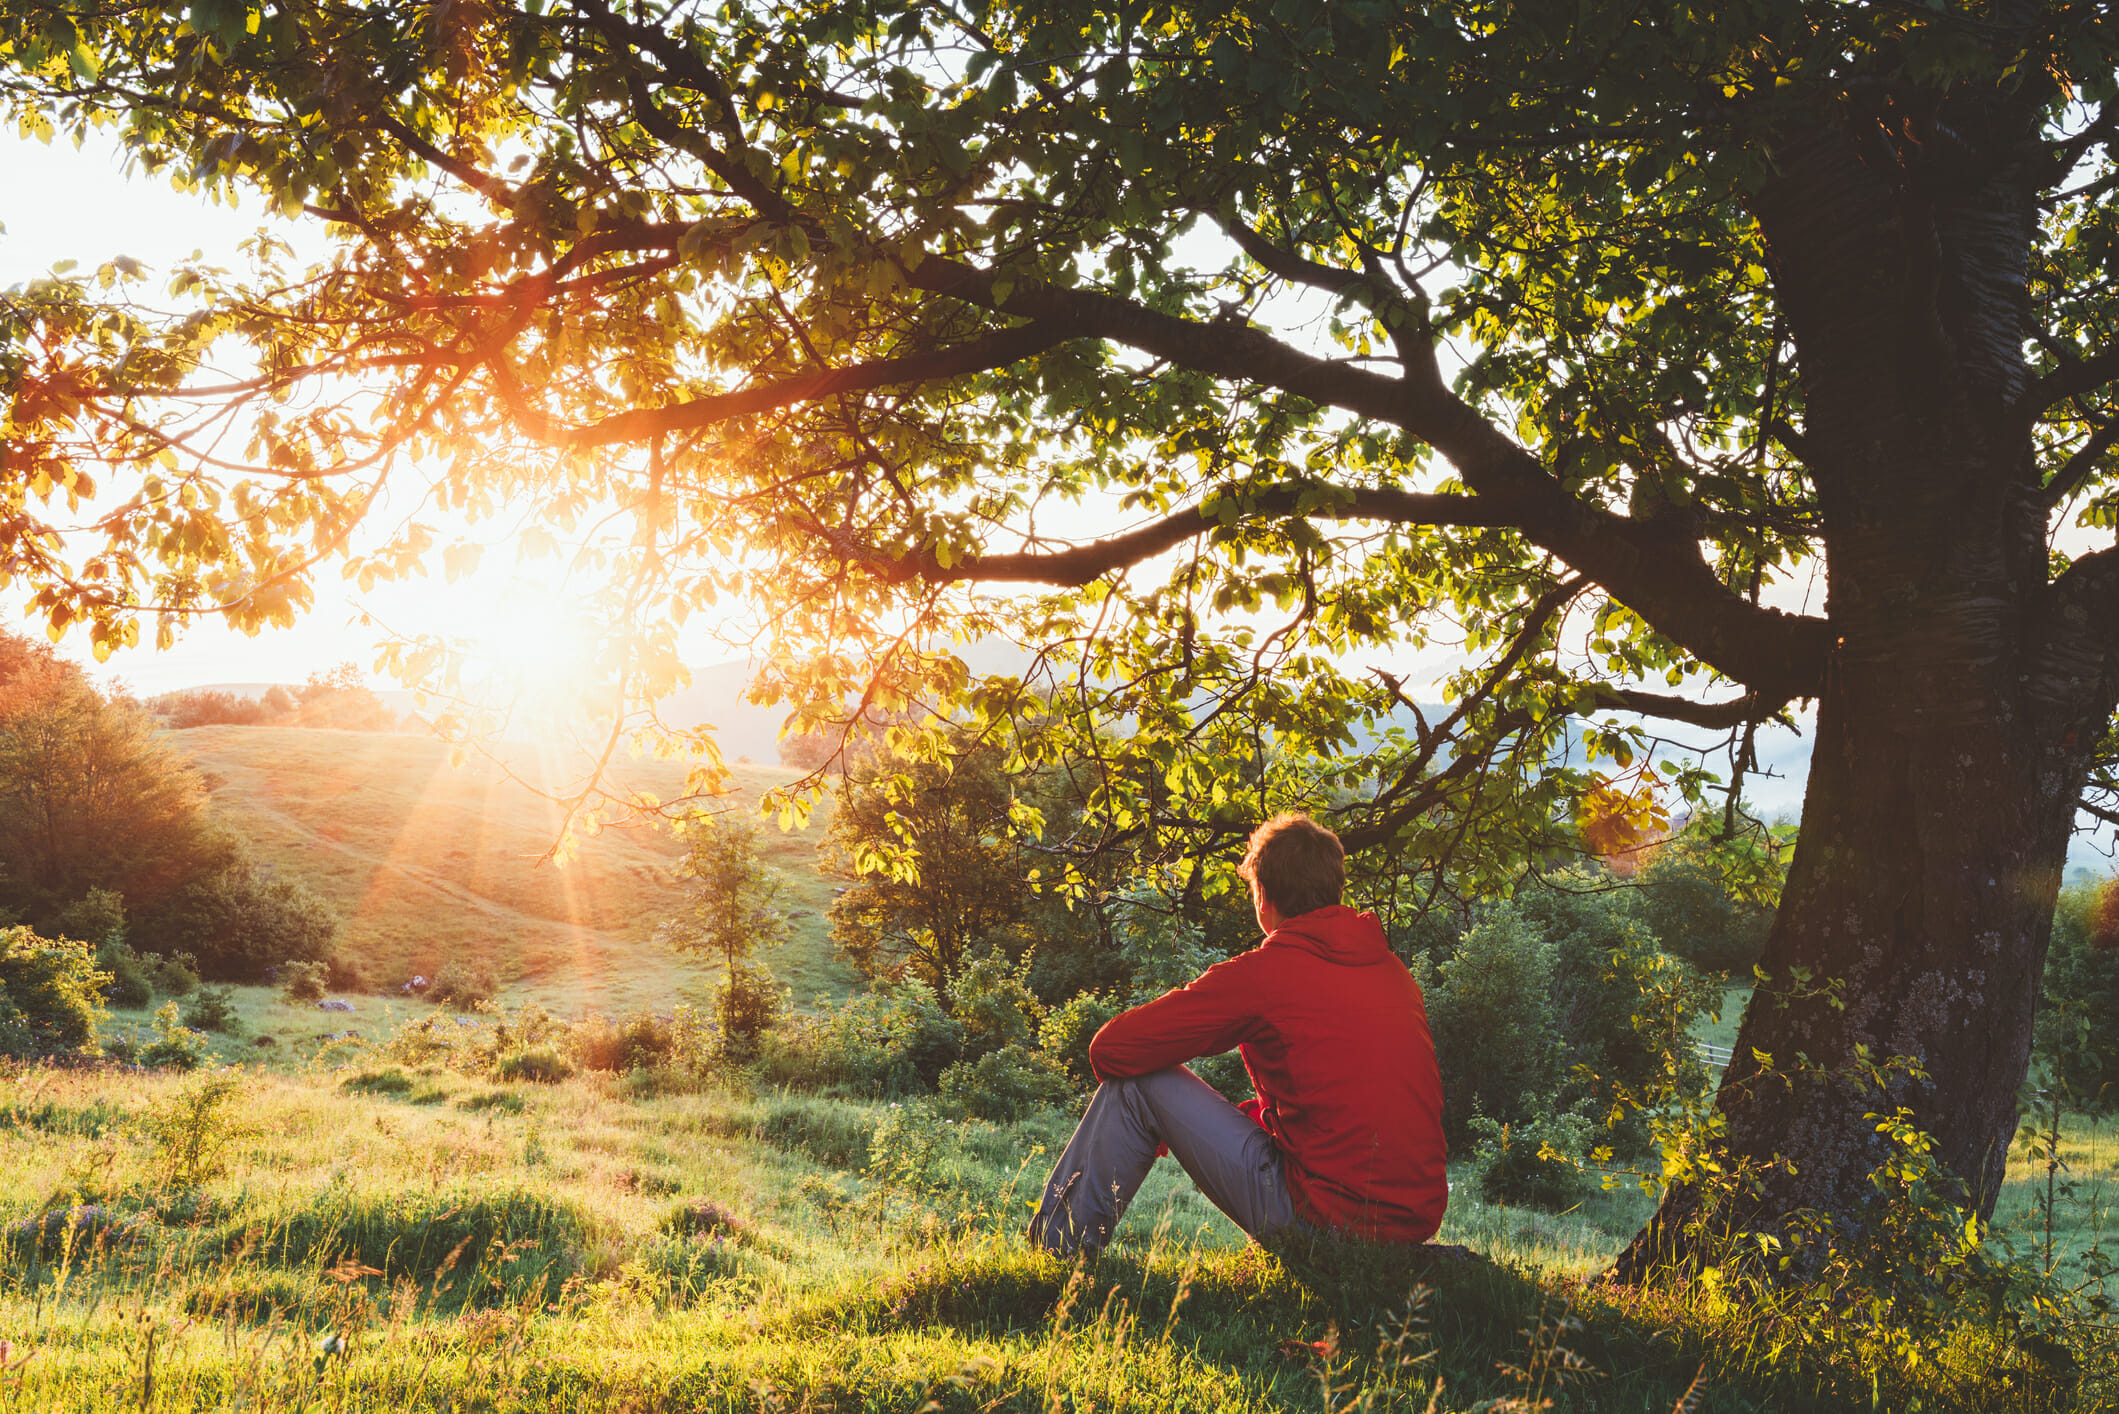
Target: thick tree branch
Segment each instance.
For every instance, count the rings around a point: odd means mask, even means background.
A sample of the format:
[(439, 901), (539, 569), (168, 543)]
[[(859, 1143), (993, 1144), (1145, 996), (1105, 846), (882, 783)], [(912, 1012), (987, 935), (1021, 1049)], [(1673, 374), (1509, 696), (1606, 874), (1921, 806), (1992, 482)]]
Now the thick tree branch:
[(1262, 331), (1184, 319), (1098, 292), (1045, 286), (1011, 289), (1005, 299), (994, 299), (994, 276), (955, 261), (929, 256), (907, 273), (914, 286), (1025, 317), (1070, 325), (1082, 336), (1109, 339), (1201, 373), (1265, 385), (1399, 426), (1428, 442), (1452, 463), (1473, 492), (1511, 505), (1525, 537), (1596, 580), (1669, 637), (1728, 676), (1780, 701), (1817, 693), (1832, 635), (1822, 620), (1802, 618), (1751, 604), (1718, 580), (1682, 517), (1637, 521), (1590, 505), (1567, 491), (1539, 462), (1451, 390), (1431, 356), (1410, 361), (1402, 379), (1299, 352)]
[(1670, 695), (1599, 686), (1599, 696), (1610, 700), (1599, 707), (1678, 721), (1703, 728), (1719, 730), (1769, 719), (1784, 703), (1766, 702), (1757, 692), (1721, 702), (1699, 702)]
[(2029, 416), (2035, 417), (2051, 407), (2072, 397), (2095, 390), (2119, 378), (2119, 347), (2103, 349), (2086, 358), (2074, 357), (2053, 346), (2055, 352), (2062, 354), (2062, 362), (2058, 368), (2034, 382), (2026, 392), (2023, 407)]
[(944, 380), (1001, 367), (1035, 356), (1068, 340), (1070, 332), (1052, 323), (1036, 321), (931, 352), (825, 370), (657, 408), (637, 409), (578, 427), (561, 426), (529, 403), (511, 373), (503, 377), (512, 413), (539, 439), (561, 446), (582, 447), (637, 442), (657, 434), (686, 431), (844, 393)]
[(2119, 417), (2114, 417), (2095, 429), (2088, 441), (2074, 453), (2043, 490), (2044, 505), (2049, 510), (2058, 505), (2077, 490), (2097, 470), (2097, 465), (2119, 440)]
[(1331, 293), (1344, 293), (1368, 279), (1364, 273), (1321, 264), (1276, 246), (1240, 220), (1230, 219), (1218, 223), (1245, 254), (1265, 269), (1288, 280)]
[(419, 134), (394, 114), (385, 111), (375, 114), (376, 124), (394, 136), (417, 156), (455, 177), (473, 190), (495, 202), (512, 209), (518, 199), (519, 193), (505, 181), (447, 154)]
[(2077, 809), (2106, 824), (2119, 825), (2119, 811), (2095, 804), (2085, 799), (2078, 802)]
[(1329, 487), (1282, 485), (1202, 503), (1122, 534), (1066, 548), (955, 558), (945, 567), (931, 546), (911, 555), (889, 556), (815, 522), (806, 528), (886, 582), (1008, 582), (1080, 587), (1114, 571), (1135, 566), (1224, 524), (1222, 509), (1233, 498), (1244, 521), (1269, 520), (1300, 514), (1316, 519), (1375, 520), (1403, 524), (1491, 527), (1514, 525), (1517, 514), (1501, 500), (1462, 495), (1414, 493), (1388, 489), (1341, 490)]

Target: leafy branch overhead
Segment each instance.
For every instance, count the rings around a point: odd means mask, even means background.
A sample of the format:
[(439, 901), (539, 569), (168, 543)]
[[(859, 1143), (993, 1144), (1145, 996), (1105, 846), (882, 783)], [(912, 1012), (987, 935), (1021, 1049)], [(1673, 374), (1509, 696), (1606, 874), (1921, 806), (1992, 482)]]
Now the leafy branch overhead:
[[(1203, 597), (1225, 612), (1288, 596), (1287, 576), (1247, 573), (1248, 553), (1292, 559), (1306, 590), (1277, 650), (1356, 654), (1401, 628), (1375, 600), (1456, 606), (1479, 639), (1506, 634), (1542, 581), (1514, 544), (1555, 556), (1629, 609), (1625, 649), (1594, 668), (1725, 676), (1747, 689), (1754, 719), (1819, 688), (1832, 638), (1825, 624), (1757, 606), (1757, 589), (1814, 554), (1823, 527), (1813, 477), (1778, 436), (1803, 410), (1755, 208), (1802, 99), (1905, 107), (1890, 66), (1980, 64), (1913, 19), (1787, 12), (1746, 48), (1709, 26), (1686, 42), (1616, 17), (1566, 51), (1382, 9), (1285, 25), (1177, 14), (1139, 34), (1092, 7), (650, 12), (585, 4), (547, 10), (221, 6), (184, 20), (149, 7), (91, 21), (45, 6), (10, 7), (16, 113), (31, 129), (112, 121), (141, 163), (201, 189), (250, 187), (332, 223), (340, 250), (327, 269), (298, 273), (261, 237), (252, 276), (188, 268), (170, 286), (189, 306), (167, 318), (126, 298), (146, 277), (124, 262), (10, 300), (15, 472), (30, 496), (86, 493), (102, 466), (139, 476), (138, 491), (96, 521), (103, 548), (75, 564), (31, 514), (10, 545), (56, 626), (85, 617), (101, 640), (126, 637), (141, 606), (283, 621), (387, 478), (438, 473), (443, 503), (475, 508), (550, 487), (560, 525), (580, 510), (561, 487), (596, 475), (644, 521), (639, 564), (663, 613), (739, 576), (779, 585), (773, 628), (797, 644), (826, 623), (885, 637), (906, 611), (935, 621), (946, 601), (890, 593), (905, 582), (1102, 583), (1194, 548), (1143, 606), (1187, 629)], [(2027, 416), (2092, 397), (2109, 372), (2063, 304)], [(2016, 81), (2012, 101), (2053, 112), (2051, 179), (2103, 160), (2095, 124), (2064, 132), (2064, 84)], [(645, 505), (647, 445), (671, 446), (669, 483)], [(355, 571), (404, 572), (419, 529)], [(1927, 147), (1922, 180), (1969, 180)], [(1100, 536), (1113, 501), (1139, 528)], [(1655, 712), (1644, 695), (1582, 701)]]

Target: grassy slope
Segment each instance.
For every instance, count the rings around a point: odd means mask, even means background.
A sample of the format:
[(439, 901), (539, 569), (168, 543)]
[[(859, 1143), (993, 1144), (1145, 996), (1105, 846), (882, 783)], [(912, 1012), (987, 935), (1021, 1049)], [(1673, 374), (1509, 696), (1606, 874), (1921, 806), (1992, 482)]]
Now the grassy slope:
[[(559, 793), (571, 784), (574, 762), (528, 746), (506, 745), (496, 761), (473, 755), (452, 766), (448, 746), (417, 737), (294, 729), (220, 726), (173, 733), (210, 783), (217, 811), (250, 842), (259, 859), (301, 877), (334, 906), (342, 918), (342, 947), (382, 986), (393, 986), (454, 956), (489, 961), (515, 999), (535, 999), (562, 1011), (666, 1008), (678, 990), (704, 981), (715, 969), (656, 947), (652, 931), (678, 901), (669, 836), (647, 829), (615, 830), (584, 841), (578, 857), (562, 865), (536, 863), (557, 837), (559, 810), (535, 792)], [(818, 995), (843, 996), (853, 976), (832, 957), (823, 926), (831, 886), (814, 868), (820, 820), (792, 836), (765, 826), (766, 857), (788, 877), (793, 936), (762, 957), (805, 1004)], [(629, 760), (619, 769), (622, 782), (669, 799), (681, 791), (682, 763)], [(738, 765), (739, 801), (755, 803), (760, 790), (793, 777), (779, 768)]]
[[(9, 1239), (0, 1324), (22, 1364), (0, 1383), (0, 1409), (71, 1411), (251, 1409), (915, 1410), (935, 1383), (965, 1370), (964, 1388), (940, 1387), (944, 1408), (1238, 1410), (1319, 1408), (1315, 1360), (1275, 1348), (1345, 1330), (1349, 1385), (1399, 1389), (1374, 1407), (1467, 1412), (1484, 1399), (1526, 1393), (1500, 1365), (1539, 1366), (1522, 1333), (1570, 1306), (1581, 1327), (1554, 1330), (1542, 1354), (1562, 1344), (1602, 1373), (1557, 1395), (1560, 1410), (1667, 1410), (1704, 1365), (1706, 1411), (1869, 1408), (1862, 1372), (1843, 1370), (1837, 1397), (1690, 1308), (1644, 1308), (1565, 1279), (1615, 1248), (1638, 1210), (1551, 1218), (1484, 1208), (1459, 1192), (1444, 1238), (1475, 1243), (1484, 1259), (1422, 1273), (1391, 1257), (1340, 1262), (1250, 1249), (1163, 1163), (1152, 1176), (1111, 1255), (1083, 1278), (1020, 1243), (1021, 1210), (1066, 1126), (1061, 1115), (1012, 1127), (950, 1123), (877, 1105), (737, 1092), (669, 1094), (595, 1075), (552, 1086), (508, 1086), (370, 1060), (244, 1075), (226, 1114), (227, 1170), (188, 1195), (159, 1170), (154, 1120), (207, 1078), (28, 1071), (0, 1086), (0, 1221), (84, 1196), (141, 1218), (99, 1243)], [(1375, 1321), (1420, 1280), (1434, 1288), (1408, 1350), (1426, 1361), (1396, 1373), (1372, 1358)], [(2058, 1404), (1968, 1384), (1932, 1408), (2047, 1409)], [(318, 1362), (321, 1340), (335, 1334), (352, 1352)]]

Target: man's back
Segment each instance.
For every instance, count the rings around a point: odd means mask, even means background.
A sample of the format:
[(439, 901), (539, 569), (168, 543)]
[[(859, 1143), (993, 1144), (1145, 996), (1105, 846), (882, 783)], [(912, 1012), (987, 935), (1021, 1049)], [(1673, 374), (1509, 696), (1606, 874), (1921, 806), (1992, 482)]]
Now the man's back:
[(1239, 1044), (1259, 1098), (1255, 1114), (1286, 1158), (1288, 1183), (1302, 1217), (1315, 1224), (1395, 1242), (1425, 1242), (1439, 1225), (1447, 1199), (1440, 1082), (1420, 991), (1370, 915), (1333, 905), (1285, 921), (1258, 948), (1211, 968), (1194, 982), (1113, 1020), (1092, 1042), (1090, 1060), (1100, 1080), (1138, 1076)]

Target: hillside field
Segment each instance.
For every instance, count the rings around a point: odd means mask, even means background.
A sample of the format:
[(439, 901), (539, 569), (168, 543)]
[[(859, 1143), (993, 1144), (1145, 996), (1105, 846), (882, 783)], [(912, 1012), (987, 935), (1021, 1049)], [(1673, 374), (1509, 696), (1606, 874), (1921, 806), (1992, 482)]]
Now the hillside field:
[[(260, 862), (301, 878), (339, 912), (342, 950), (361, 964), (378, 990), (392, 990), (415, 974), (431, 976), (443, 960), (457, 956), (491, 964), (510, 998), (533, 1000), (563, 1011), (661, 1009), (708, 980), (717, 969), (656, 945), (653, 931), (679, 902), (675, 845), (667, 831), (647, 826), (614, 829), (585, 840), (567, 863), (538, 862), (559, 835), (560, 808), (537, 793), (558, 794), (577, 778), (579, 758), (513, 742), (453, 764), (447, 744), (419, 737), (292, 728), (215, 726), (170, 733), (203, 775), (220, 818), (245, 839)], [(788, 880), (789, 941), (760, 955), (802, 1004), (847, 993), (854, 976), (831, 952), (823, 921), (833, 886), (815, 867), (822, 813), (798, 834), (760, 825), (765, 856)], [(682, 792), (683, 762), (624, 759), (613, 774), (620, 783), (669, 799)], [(783, 768), (737, 764), (734, 809), (753, 810), (762, 790), (795, 778)]]

